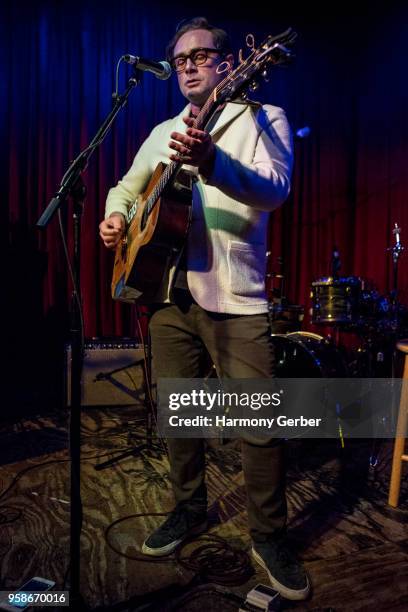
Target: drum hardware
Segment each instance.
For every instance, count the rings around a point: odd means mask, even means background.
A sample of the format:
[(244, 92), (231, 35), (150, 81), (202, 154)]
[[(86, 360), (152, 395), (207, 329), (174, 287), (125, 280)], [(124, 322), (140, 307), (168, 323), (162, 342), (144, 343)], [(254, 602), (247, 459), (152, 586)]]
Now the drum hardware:
[[(311, 332), (293, 332), (285, 335), (277, 334), (272, 334), (272, 341), (274, 346), (275, 358), (276, 378), (341, 378), (349, 376), (347, 365), (342, 352), (331, 340)], [(341, 415), (341, 405), (337, 403), (331, 407), (327, 402), (326, 409), (330, 411), (334, 410), (337, 417), (339, 428), (339, 436), (342, 448), (344, 448), (344, 439), (340, 421)], [(299, 411), (303, 402), (300, 398)]]
[[(285, 294), (285, 278), (283, 262), (283, 259), (280, 255), (277, 260), (279, 267), (279, 272), (267, 272), (265, 276), (265, 284), (267, 295), (268, 301), (282, 302), (286, 299)], [(271, 255), (271, 251), (267, 251), (266, 253), (267, 271), (269, 268), (269, 263)], [(278, 282), (278, 286), (275, 286), (275, 278)]]
[(399, 228), (397, 223), (394, 223), (394, 228), (392, 232), (395, 237), (395, 242), (394, 246), (387, 249), (387, 251), (392, 251), (393, 269), (393, 288), (391, 292), (392, 299), (392, 303), (396, 305), (397, 296), (398, 274), (398, 262), (401, 255), (405, 247), (401, 244), (400, 239), (401, 228)]
[(311, 296), (312, 302), (312, 322), (315, 324), (331, 325), (356, 324), (360, 317), (360, 313), (359, 302), (362, 290), (364, 286), (362, 279), (354, 276), (333, 278), (333, 276), (328, 276), (312, 282)]
[(395, 332), (402, 335), (402, 331), (406, 331), (408, 322), (407, 307), (398, 302), (398, 267), (399, 259), (403, 253), (405, 247), (402, 244), (400, 240), (401, 229), (396, 222), (392, 231), (395, 238), (395, 245), (385, 250), (392, 253), (392, 258), (393, 274), (392, 272), (393, 284), (390, 293), (390, 298), (386, 303), (382, 304), (383, 308), (387, 306), (383, 316), (379, 322), (379, 326), (388, 332)]
[(304, 308), (302, 305), (273, 303), (269, 302), (268, 306), (271, 331), (274, 334), (285, 334), (298, 331), (301, 329), (302, 323), (304, 316)]
[(272, 341), (275, 351), (276, 378), (335, 378), (348, 376), (348, 369), (342, 349), (338, 347), (329, 339), (311, 332), (296, 331), (284, 335), (280, 334), (272, 334)]
[(338, 278), (338, 273), (341, 267), (341, 263), (339, 250), (338, 250), (337, 246), (334, 246), (332, 254), (331, 267), (332, 269), (331, 274), (333, 278)]
[(387, 250), (392, 251), (394, 268), (393, 277), (393, 287), (390, 300), (387, 296), (381, 296), (376, 289), (365, 280), (356, 276), (337, 276), (341, 266), (339, 249), (335, 246), (333, 248), (331, 262), (331, 276), (321, 278), (312, 282), (311, 289), (312, 308), (311, 313), (313, 323), (319, 325), (337, 325), (342, 327), (343, 331), (351, 330), (376, 328), (383, 319), (382, 326), (388, 329), (395, 326), (394, 321), (398, 319), (399, 305), (396, 300), (397, 290), (398, 261), (404, 249), (400, 241), (400, 234), (401, 230), (396, 223), (393, 232), (397, 243)]
[(274, 302), (274, 301), (268, 305), (273, 321), (288, 321), (298, 323), (302, 323), (304, 316), (304, 306), (301, 305), (291, 304), (286, 299), (284, 303)]
[(384, 296), (379, 293), (373, 284), (357, 276), (338, 276), (340, 265), (340, 254), (334, 246), (331, 263), (331, 275), (313, 281), (311, 285), (311, 297), (312, 301), (311, 316), (314, 325), (332, 326), (336, 344), (340, 346), (340, 332), (352, 332), (358, 335), (360, 346), (349, 353), (348, 365), (350, 377), (387, 377), (392, 375), (393, 365), (393, 350), (397, 339), (408, 334), (408, 307), (398, 302), (398, 264), (405, 247), (400, 242), (401, 229), (396, 222), (392, 231), (395, 238), (395, 244), (386, 250), (392, 253), (393, 269), (393, 285), (391, 291)]
[(330, 277), (322, 278), (312, 282), (310, 297), (312, 301), (311, 315), (312, 323), (316, 325), (329, 325), (342, 330), (366, 334), (374, 332), (390, 333), (400, 331), (401, 325), (405, 320), (405, 326), (408, 326), (408, 311), (407, 307), (397, 302), (393, 302), (393, 298), (385, 295), (380, 295), (371, 283), (359, 277), (350, 276), (336, 278)]
[(408, 310), (406, 306), (398, 302), (398, 265), (399, 259), (403, 252), (404, 248), (400, 241), (401, 228), (395, 223), (392, 232), (395, 237), (395, 245), (385, 250), (392, 253), (393, 267), (393, 285), (388, 295), (381, 295), (376, 291), (371, 291), (368, 296), (365, 296), (363, 291), (360, 302), (360, 310), (361, 314), (359, 324), (362, 327), (368, 328), (368, 333), (372, 333), (376, 332), (381, 335), (395, 334), (395, 337), (403, 335), (408, 331)]
[(354, 276), (334, 278), (330, 276), (313, 282), (311, 291), (312, 303), (312, 322), (317, 325), (331, 326), (333, 332), (334, 344), (341, 347), (341, 332), (351, 332), (356, 333), (359, 339), (359, 345), (356, 349), (344, 351), (350, 377), (372, 378), (389, 375), (392, 348), (394, 344), (391, 340), (391, 328), (393, 324), (389, 316), (391, 306), (387, 297), (381, 296), (368, 281)]
[[(283, 268), (283, 257), (276, 258), (280, 268), (279, 273), (269, 272), (266, 274), (265, 281), (268, 303), (269, 319), (272, 333), (279, 334), (283, 334), (300, 330), (304, 315), (304, 306), (290, 303), (288, 299), (285, 295), (285, 276)], [(271, 251), (267, 251), (266, 256), (268, 261), (271, 255)], [(275, 279), (279, 284), (275, 287)]]

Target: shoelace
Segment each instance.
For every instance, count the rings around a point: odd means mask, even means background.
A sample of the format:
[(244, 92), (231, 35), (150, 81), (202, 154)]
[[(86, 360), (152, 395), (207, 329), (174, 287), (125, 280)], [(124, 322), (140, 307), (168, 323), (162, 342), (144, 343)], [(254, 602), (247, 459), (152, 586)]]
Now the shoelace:
[(278, 552), (278, 559), (284, 564), (288, 566), (294, 564), (295, 560), (292, 554), (288, 550), (284, 548), (280, 548)]
[(180, 525), (181, 521), (183, 521), (184, 525), (187, 526), (187, 515), (186, 517), (187, 512), (185, 508), (180, 507), (176, 507), (170, 514), (165, 522), (162, 527), (162, 530), (166, 532), (173, 530), (176, 527)]
[(290, 572), (295, 575), (298, 573), (298, 567), (299, 565), (298, 560), (294, 552), (285, 544), (278, 544), (277, 557), (279, 562), (284, 569)]

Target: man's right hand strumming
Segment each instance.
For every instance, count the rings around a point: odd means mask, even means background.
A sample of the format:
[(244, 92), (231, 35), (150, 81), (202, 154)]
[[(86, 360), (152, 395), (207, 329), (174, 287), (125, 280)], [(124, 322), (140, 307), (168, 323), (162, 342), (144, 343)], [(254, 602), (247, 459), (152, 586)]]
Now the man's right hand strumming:
[(126, 228), (126, 223), (124, 215), (121, 213), (112, 213), (109, 217), (101, 222), (99, 226), (99, 234), (105, 246), (109, 249), (115, 249), (119, 243), (123, 236)]

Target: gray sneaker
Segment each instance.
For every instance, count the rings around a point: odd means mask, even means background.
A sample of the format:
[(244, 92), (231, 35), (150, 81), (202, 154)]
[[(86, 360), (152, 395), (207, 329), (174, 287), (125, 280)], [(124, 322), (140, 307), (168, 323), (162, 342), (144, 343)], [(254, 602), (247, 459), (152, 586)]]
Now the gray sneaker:
[(205, 531), (208, 525), (207, 520), (207, 514), (206, 510), (193, 508), (185, 504), (178, 504), (174, 510), (169, 515), (163, 524), (146, 539), (142, 546), (141, 550), (143, 554), (151, 556), (163, 556), (171, 554), (183, 541), (192, 536), (197, 535)]
[(310, 591), (310, 582), (306, 571), (301, 562), (296, 556), (293, 551), (289, 549), (286, 543), (281, 539), (274, 541), (272, 539), (266, 542), (257, 542), (253, 544), (252, 553), (255, 560), (267, 573), (272, 586), (279, 592), (281, 596), (290, 600), (302, 600), (306, 599)]

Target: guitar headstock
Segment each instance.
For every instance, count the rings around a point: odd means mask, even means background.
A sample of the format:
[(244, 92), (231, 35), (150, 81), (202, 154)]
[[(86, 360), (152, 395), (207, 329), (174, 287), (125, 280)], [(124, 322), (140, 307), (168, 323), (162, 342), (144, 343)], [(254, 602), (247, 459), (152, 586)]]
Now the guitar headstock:
[(268, 68), (271, 66), (287, 64), (293, 59), (294, 55), (292, 48), (297, 37), (297, 33), (290, 28), (284, 32), (275, 36), (268, 36), (257, 48), (252, 34), (248, 34), (246, 38), (247, 47), (251, 50), (247, 58), (243, 59), (242, 48), (239, 54), (239, 64), (233, 71), (229, 72), (223, 80), (218, 84), (213, 93), (213, 101), (218, 103), (227, 102), (239, 97), (245, 97), (248, 89), (255, 92), (259, 85), (257, 78), (262, 77), (268, 81)]

